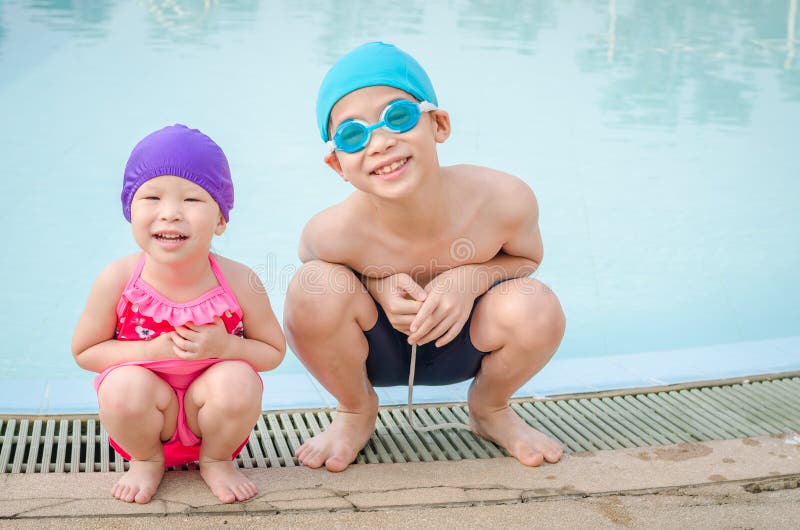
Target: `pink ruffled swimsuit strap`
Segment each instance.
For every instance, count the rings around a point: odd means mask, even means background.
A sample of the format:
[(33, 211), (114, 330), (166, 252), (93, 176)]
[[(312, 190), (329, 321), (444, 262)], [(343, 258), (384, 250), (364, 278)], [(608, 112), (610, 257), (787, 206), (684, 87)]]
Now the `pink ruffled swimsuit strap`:
[(226, 293), (236, 302), (236, 306), (237, 312), (241, 314), (241, 309), (238, 304), (238, 300), (232, 290), (229, 286), (224, 275), (219, 267), (217, 262), (213, 255), (209, 253), (209, 259), (210, 265), (215, 276), (222, 290)]
[(127, 292), (133, 287), (140, 276), (145, 263), (145, 255), (142, 254), (136, 265), (123, 290), (123, 296), (121, 296), (118, 302), (116, 310), (117, 316), (120, 317), (123, 315), (128, 301), (124, 295)]

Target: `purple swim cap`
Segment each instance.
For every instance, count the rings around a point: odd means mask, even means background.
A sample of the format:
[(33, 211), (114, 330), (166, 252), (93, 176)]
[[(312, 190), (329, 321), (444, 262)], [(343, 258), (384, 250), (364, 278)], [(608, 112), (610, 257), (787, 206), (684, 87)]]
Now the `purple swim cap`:
[(229, 220), (229, 212), (234, 206), (234, 190), (228, 162), (222, 150), (214, 141), (197, 129), (191, 129), (179, 123), (153, 132), (140, 141), (134, 148), (126, 165), (121, 196), (124, 217), (130, 222), (131, 218), (131, 202), (136, 191), (145, 182), (153, 178), (166, 175), (178, 176), (197, 184), (207, 191), (217, 203), (226, 222)]

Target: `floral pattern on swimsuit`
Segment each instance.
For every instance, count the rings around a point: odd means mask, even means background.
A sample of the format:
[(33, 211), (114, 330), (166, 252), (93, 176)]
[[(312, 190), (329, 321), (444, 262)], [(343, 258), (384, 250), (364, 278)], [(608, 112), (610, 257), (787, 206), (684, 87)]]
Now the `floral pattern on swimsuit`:
[[(127, 301), (122, 315), (118, 319), (114, 337), (118, 340), (151, 340), (167, 332), (174, 331), (175, 327), (166, 321), (156, 319), (140, 313), (138, 305)], [(229, 311), (225, 311), (220, 317), (223, 321), (229, 333), (244, 338), (244, 329), (241, 317)]]

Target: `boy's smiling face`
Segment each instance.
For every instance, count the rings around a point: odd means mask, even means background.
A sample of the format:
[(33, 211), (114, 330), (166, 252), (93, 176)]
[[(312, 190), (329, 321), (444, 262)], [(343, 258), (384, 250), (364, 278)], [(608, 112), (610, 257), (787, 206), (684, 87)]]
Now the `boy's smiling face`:
[[(446, 140), (450, 132), (449, 116), (445, 111), (436, 110), (422, 113), (416, 126), (403, 133), (394, 132), (382, 127), (372, 131), (370, 139), (365, 148), (355, 153), (336, 151), (326, 156), (325, 162), (341, 176), (362, 191), (387, 198), (398, 198), (416, 189), (421, 179), (432, 170), (438, 169), (438, 161), (435, 144)], [(417, 102), (412, 96), (401, 90), (386, 86), (373, 86), (359, 89), (346, 95), (335, 104), (331, 112), (330, 130), (334, 131), (343, 121), (355, 119), (371, 124), (378, 122), (383, 111), (389, 103), (399, 99), (404, 99)]]

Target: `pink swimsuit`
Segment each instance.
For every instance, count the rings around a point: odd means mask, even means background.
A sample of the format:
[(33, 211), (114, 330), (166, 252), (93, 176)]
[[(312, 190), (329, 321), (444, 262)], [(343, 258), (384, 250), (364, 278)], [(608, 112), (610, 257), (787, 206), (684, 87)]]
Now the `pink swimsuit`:
[[(184, 303), (175, 303), (166, 298), (139, 277), (146, 261), (143, 254), (124, 289), (116, 311), (118, 319), (115, 334), (116, 340), (151, 340), (164, 333), (172, 331), (178, 326), (191, 322), (197, 325), (213, 323), (215, 316), (222, 319), (228, 332), (243, 337), (242, 311), (234, 294), (228, 285), (213, 256), (209, 254), (209, 261), (219, 285), (192, 301)], [(184, 399), (189, 385), (209, 367), (223, 360), (213, 358), (200, 360), (168, 359), (164, 360), (124, 362), (106, 369), (95, 378), (94, 387), (98, 391), (105, 377), (117, 367), (132, 365), (146, 367), (164, 380), (175, 390), (179, 405), (177, 428), (172, 437), (164, 443), (165, 467), (174, 466), (198, 460), (201, 440), (190, 430), (185, 416)], [(111, 444), (126, 460), (132, 458), (115, 441), (110, 439)], [(236, 457), (246, 443), (246, 439), (231, 457)]]

